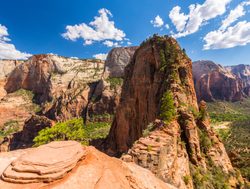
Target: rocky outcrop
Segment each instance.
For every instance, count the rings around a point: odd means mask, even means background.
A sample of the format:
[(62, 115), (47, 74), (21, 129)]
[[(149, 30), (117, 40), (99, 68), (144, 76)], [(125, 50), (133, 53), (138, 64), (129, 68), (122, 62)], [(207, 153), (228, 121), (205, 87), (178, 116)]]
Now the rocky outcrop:
[(5, 80), (9, 75), (15, 68), (15, 67), (24, 62), (25, 61), (17, 60), (0, 60), (0, 80)]
[(6, 91), (5, 91), (4, 87), (6, 80), (10, 73), (14, 70), (16, 66), (22, 63), (23, 63), (23, 61), (11, 60), (0, 60), (0, 99), (1, 99), (6, 95)]
[(33, 139), (38, 135), (39, 131), (48, 127), (52, 127), (54, 124), (54, 122), (44, 116), (32, 115), (32, 117), (31, 118), (26, 120), (24, 124), (24, 126), (22, 130), (16, 133), (11, 137), (9, 146), (10, 150), (20, 149), (32, 147), (34, 144)]
[(243, 84), (243, 88), (244, 92), (247, 96), (250, 96), (250, 65), (247, 65), (242, 64), (233, 66), (228, 66), (225, 68), (242, 80)]
[(80, 144), (76, 142), (72, 141), (66, 142), (53, 142), (47, 145), (41, 146), (35, 150), (31, 150), (18, 158), (11, 163), (4, 171), (1, 176), (2, 180), (12, 183), (18, 183), (22, 184), (42, 182), (51, 182), (63, 178), (65, 174), (74, 168), (79, 160), (84, 157), (84, 150)]
[(89, 95), (91, 88), (91, 83), (99, 81), (102, 76), (104, 64), (100, 61), (74, 59), (66, 58), (54, 55), (33, 55), (30, 59), (16, 67), (7, 80), (5, 88), (8, 93), (11, 93), (20, 89), (25, 89), (31, 91), (35, 94), (34, 99), (38, 104), (42, 104), (43, 108), (43, 114), (52, 119), (57, 120), (66, 120), (74, 117), (78, 117), (82, 116), (82, 112), (86, 105), (89, 99)]
[(112, 158), (98, 151), (92, 147), (82, 147), (79, 143), (71, 141), (63, 142), (55, 142), (36, 148), (16, 151), (0, 154), (0, 158), (1, 162), (0, 167), (0, 174), (2, 179), (0, 181), (0, 188), (13, 189), (25, 189), (46, 188), (55, 189), (66, 188), (77, 189), (81, 188), (90, 189), (94, 188), (99, 189), (113, 188), (136, 189), (176, 189), (176, 188), (159, 180), (151, 173), (149, 171), (138, 166), (133, 163), (126, 163), (114, 158)]
[(193, 63), (193, 75), (196, 93), (197, 95), (198, 101), (204, 100), (207, 101), (221, 100), (232, 101), (237, 101), (241, 100), (244, 96), (245, 95), (243, 89), (244, 88), (242, 80), (232, 73), (225, 68), (220, 65), (218, 65), (211, 61), (198, 61)]
[[(142, 44), (135, 53), (133, 58), (129, 65), (126, 67), (125, 78), (122, 90), (121, 100), (116, 112), (115, 117), (109, 135), (106, 140), (105, 146), (107, 153), (117, 156), (128, 153), (121, 158), (127, 161), (135, 162), (141, 166), (147, 168), (164, 181), (172, 184), (180, 189), (205, 187), (210, 188), (216, 187), (217, 177), (221, 172), (224, 176), (222, 181), (217, 181), (225, 187), (229, 186), (236, 187), (237, 183), (232, 181), (238, 181), (233, 174), (234, 170), (228, 157), (223, 145), (218, 138), (209, 125), (208, 116), (203, 105), (198, 108), (192, 75), (192, 63), (191, 61), (173, 38), (166, 36), (163, 37), (155, 36), (142, 43)], [(208, 182), (204, 182), (203, 178), (206, 175), (210, 178)]]
[(100, 79), (102, 72), (103, 62), (94, 62), (86, 60), (82, 60), (66, 58), (61, 57), (53, 55), (34, 55), (27, 61), (17, 67), (10, 75), (7, 80), (5, 87), (6, 91), (10, 93), (22, 88), (28, 90), (32, 91), (36, 96), (37, 102), (42, 103), (47, 101), (51, 101), (55, 97), (60, 96), (61, 93), (69, 88), (76, 83), (86, 83), (96, 81)]
[(134, 54), (134, 53), (138, 47), (119, 47), (117, 48), (113, 48), (109, 53), (105, 62), (105, 75), (107, 75), (111, 77), (123, 77), (124, 75), (124, 70), (125, 66), (129, 63)]

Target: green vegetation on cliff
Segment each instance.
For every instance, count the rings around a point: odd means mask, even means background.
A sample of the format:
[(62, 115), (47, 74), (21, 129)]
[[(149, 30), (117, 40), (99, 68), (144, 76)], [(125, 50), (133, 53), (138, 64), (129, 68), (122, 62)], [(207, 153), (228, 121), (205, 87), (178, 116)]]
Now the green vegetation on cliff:
[(84, 127), (83, 121), (84, 120), (80, 118), (78, 119), (77, 118), (63, 122), (60, 122), (55, 125), (52, 127), (46, 128), (40, 131), (37, 137), (33, 140), (35, 144), (35, 146), (37, 146), (48, 143), (52, 141), (70, 140), (74, 140), (82, 143), (83, 144), (88, 145), (91, 140), (98, 139), (102, 139), (106, 137), (108, 133), (110, 128), (110, 124), (102, 122), (90, 123), (89, 123), (85, 126)]
[(161, 101), (160, 115), (161, 119), (167, 123), (169, 123), (175, 118), (176, 114), (176, 108), (174, 104), (174, 101), (172, 93), (169, 91), (168, 91), (164, 93), (162, 98)]
[(107, 77), (107, 82), (111, 83), (110, 84), (110, 88), (112, 89), (116, 89), (117, 86), (121, 86), (123, 83), (123, 78), (115, 77), (109, 77), (108, 79)]

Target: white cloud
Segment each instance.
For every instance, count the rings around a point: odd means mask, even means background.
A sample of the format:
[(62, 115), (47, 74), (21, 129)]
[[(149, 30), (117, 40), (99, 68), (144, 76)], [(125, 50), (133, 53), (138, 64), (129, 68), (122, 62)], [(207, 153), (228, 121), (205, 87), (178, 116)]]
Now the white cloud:
[(18, 51), (14, 45), (9, 43), (11, 40), (7, 37), (9, 36), (8, 31), (6, 27), (0, 24), (0, 59), (26, 59), (31, 56), (31, 54), (20, 52), (19, 49)]
[(238, 19), (246, 14), (246, 11), (244, 10), (245, 6), (246, 6), (250, 5), (250, 1), (245, 1), (247, 2), (243, 2), (239, 4), (236, 8), (230, 11), (230, 13), (226, 19), (222, 21), (222, 26), (219, 28), (222, 30), (224, 30), (233, 23), (238, 20)]
[(154, 27), (162, 27), (164, 24), (164, 22), (162, 18), (158, 15), (153, 19), (155, 20), (151, 20), (150, 23), (153, 24)]
[(242, 22), (239, 22), (235, 25), (227, 28), (226, 30), (220, 30), (209, 32), (204, 38), (205, 43), (204, 48), (204, 50), (215, 49), (219, 49), (230, 48), (238, 46), (243, 46), (248, 44), (249, 42), (250, 44), (250, 22), (244, 21), (240, 21)]
[(129, 40), (127, 43), (128, 46), (131, 46), (132, 44)]
[(181, 7), (177, 6), (173, 8), (170, 12), (169, 17), (175, 26), (177, 31), (180, 32), (184, 30), (186, 23), (189, 17), (190, 16), (183, 14), (185, 13), (180, 13)]
[(170, 27), (167, 23), (165, 26), (166, 29), (169, 29)]
[(94, 21), (90, 22), (89, 25), (83, 23), (76, 25), (71, 26), (71, 25), (66, 26), (66, 32), (61, 35), (66, 39), (70, 40), (75, 41), (78, 39), (83, 39), (84, 41), (84, 45), (90, 45), (97, 41), (98, 42), (107, 40), (122, 41), (123, 41), (126, 35), (122, 30), (116, 28), (115, 25), (114, 21), (109, 21), (112, 16), (111, 12), (108, 10), (103, 8), (98, 11), (99, 15), (94, 17)]
[(117, 42), (115, 42), (107, 40), (102, 43), (108, 47), (118, 47), (121, 45)]
[(93, 55), (94, 58), (102, 60), (106, 60), (108, 54), (102, 53), (98, 54)]
[(198, 31), (201, 26), (209, 20), (221, 15), (225, 13), (226, 11), (226, 6), (232, 1), (230, 0), (207, 0), (202, 4), (191, 4), (189, 7), (189, 14), (187, 14), (181, 13), (181, 7), (177, 6), (173, 8), (170, 12), (169, 17), (174, 25), (175, 25), (177, 31), (178, 32), (172, 36), (176, 38), (187, 36), (186, 35), (192, 34)]

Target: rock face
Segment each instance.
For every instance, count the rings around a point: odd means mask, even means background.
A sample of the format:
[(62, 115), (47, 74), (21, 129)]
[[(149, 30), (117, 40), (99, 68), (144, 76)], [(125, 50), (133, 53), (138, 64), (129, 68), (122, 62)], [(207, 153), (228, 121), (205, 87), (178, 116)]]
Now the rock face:
[(250, 65), (245, 65), (241, 64), (239, 65), (231, 66), (227, 66), (226, 68), (235, 75), (242, 80), (243, 84), (243, 88), (244, 92), (247, 96), (250, 96)]
[(11, 72), (15, 69), (15, 67), (24, 62), (25, 61), (15, 60), (0, 60), (0, 80), (6, 79)]
[[(216, 187), (217, 177), (212, 175), (220, 174), (213, 172), (215, 168), (225, 175), (225, 180), (220, 182), (226, 187), (229, 185), (236, 187), (235, 177), (231, 174), (234, 170), (229, 159), (224, 147), (210, 127), (208, 117), (204, 104), (198, 108), (192, 75), (192, 62), (182, 50), (174, 39), (166, 36), (164, 37), (155, 36), (142, 43), (142, 44), (135, 53), (133, 58), (129, 65), (126, 67), (125, 78), (122, 90), (121, 100), (116, 112), (115, 117), (108, 137), (106, 140), (106, 150), (108, 154), (119, 156), (124, 153), (128, 153), (121, 158), (127, 161), (132, 161), (150, 170), (165, 182), (170, 183), (180, 189), (205, 187), (210, 188)], [(210, 180), (205, 183), (201, 180), (206, 175), (210, 175)], [(198, 183), (197, 179), (201, 179)]]
[(119, 48), (115, 48), (110, 51), (105, 62), (105, 74), (111, 77), (123, 77), (124, 75), (124, 70), (125, 66), (129, 63), (134, 54), (135, 50), (139, 47), (117, 47)]
[(243, 89), (244, 88), (242, 80), (238, 78), (238, 77), (228, 70), (220, 65), (218, 65), (211, 61), (198, 61), (193, 63), (193, 75), (196, 93), (197, 95), (198, 101), (203, 100), (208, 101), (221, 100), (232, 101), (236, 101), (241, 100), (244, 96), (245, 95)]
[(0, 60), (0, 99), (2, 99), (6, 94), (6, 90), (5, 92), (4, 87), (6, 80), (6, 79), (9, 75), (15, 68), (15, 67), (23, 62), (24, 61), (8, 60)]
[(104, 64), (100, 61), (84, 60), (66, 58), (54, 55), (33, 55), (30, 59), (16, 67), (8, 78), (4, 89), (9, 93), (16, 91), (19, 89), (25, 89), (31, 91), (35, 94), (34, 100), (39, 104), (43, 104), (43, 114), (52, 119), (57, 120), (66, 120), (75, 117), (82, 116), (83, 110), (88, 102), (91, 91), (91, 83), (99, 81), (102, 76)]
[(44, 116), (42, 116), (32, 115), (31, 118), (26, 120), (24, 124), (24, 126), (22, 130), (14, 134), (10, 139), (9, 146), (9, 150), (21, 149), (24, 148), (32, 147), (34, 144), (33, 139), (38, 135), (39, 131), (48, 127), (52, 127), (54, 123), (49, 119)]
[(176, 189), (176, 188), (159, 180), (151, 173), (149, 171), (138, 166), (133, 163), (126, 163), (114, 158), (109, 157), (92, 147), (82, 147), (79, 143), (71, 141), (63, 142), (55, 142), (36, 148), (16, 151), (0, 154), (1, 165), (0, 166), (0, 173), (2, 180), (0, 180), (0, 188), (11, 189), (25, 189), (46, 188), (55, 189), (66, 188), (77, 189), (81, 188), (90, 189), (94, 188), (98, 189), (113, 188), (121, 188), (128, 189), (132, 188), (137, 189)]
[(51, 101), (52, 98), (62, 92), (65, 91), (73, 85), (82, 81), (85, 83), (96, 81), (100, 78), (102, 72), (103, 62), (96, 62), (65, 58), (53, 55), (33, 55), (29, 60), (24, 63), (20, 65), (12, 72), (8, 78), (5, 88), (8, 93), (15, 91), (21, 88), (32, 91), (37, 95), (37, 100), (41, 103), (47, 101)]

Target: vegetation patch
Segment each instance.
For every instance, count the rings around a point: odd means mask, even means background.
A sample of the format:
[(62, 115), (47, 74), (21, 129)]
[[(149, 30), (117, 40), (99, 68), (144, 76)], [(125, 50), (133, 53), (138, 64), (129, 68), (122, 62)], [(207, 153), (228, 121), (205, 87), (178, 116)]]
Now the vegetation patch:
[(171, 92), (169, 91), (168, 91), (164, 93), (162, 98), (161, 101), (161, 105), (160, 112), (161, 110), (160, 116), (163, 121), (167, 124), (171, 122), (176, 116), (176, 108), (175, 108), (173, 96)]
[(12, 94), (19, 96), (22, 96), (24, 99), (32, 101), (32, 100), (34, 97), (34, 93), (31, 91), (23, 89), (20, 89), (16, 91)]
[(7, 136), (16, 132), (18, 132), (19, 128), (19, 124), (17, 120), (10, 120), (6, 122), (5, 122), (2, 129), (0, 131), (0, 138), (3, 138)]
[(196, 189), (230, 189), (230, 187), (228, 181), (228, 176), (223, 172), (221, 168), (215, 166), (211, 166), (207, 167), (207, 170), (205, 170), (200, 167), (196, 167), (196, 166), (191, 164), (190, 169), (191, 167), (191, 171), (194, 187)]
[(85, 145), (88, 145), (91, 140), (96, 139), (102, 139), (106, 137), (108, 133), (110, 128), (110, 124), (102, 122), (98, 122), (94, 123), (94, 122), (89, 123), (85, 126), (84, 126), (82, 118), (76, 119), (77, 118), (63, 122), (58, 123), (52, 127), (46, 128), (40, 131), (37, 137), (33, 140), (36, 146), (42, 145), (48, 143), (52, 141), (73, 140), (80, 142)]
[(117, 77), (108, 77), (107, 80), (108, 83), (109, 81), (110, 85), (111, 90), (112, 89), (116, 89), (117, 86), (121, 86), (123, 83), (123, 78)]
[(239, 102), (226, 102), (218, 101), (211, 103), (207, 103), (209, 112), (213, 125), (217, 126), (221, 125), (221, 122), (232, 122), (227, 127), (219, 128), (215, 129), (223, 143), (234, 167), (240, 170), (243, 177), (250, 181), (250, 134), (249, 136), (250, 130), (250, 114), (249, 116), (250, 108), (250, 97)]

